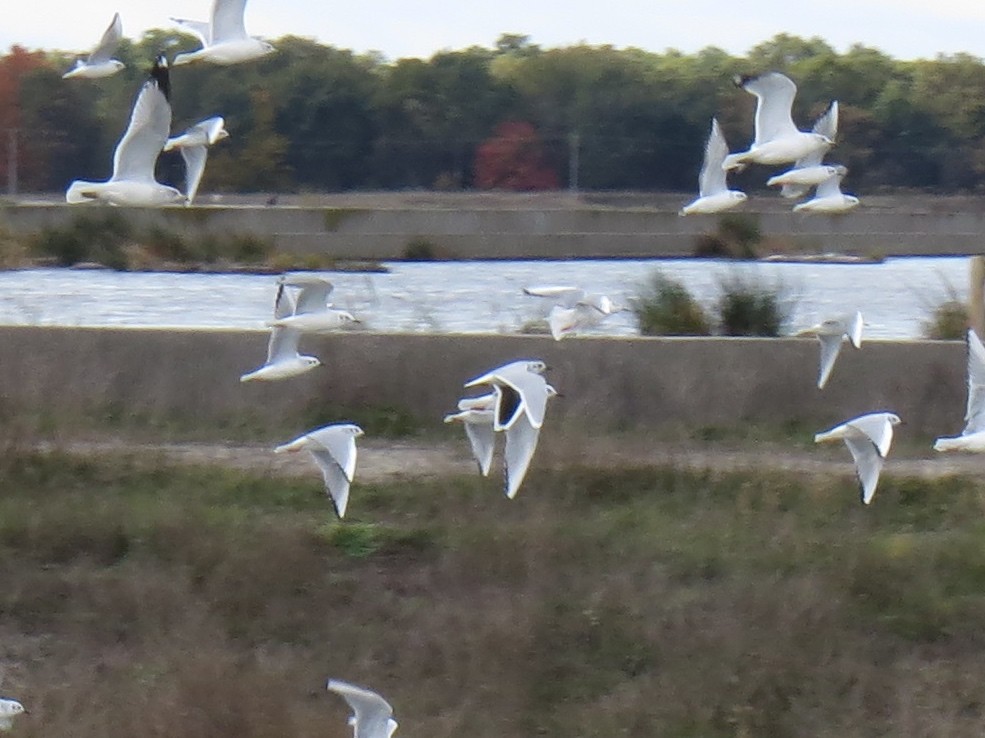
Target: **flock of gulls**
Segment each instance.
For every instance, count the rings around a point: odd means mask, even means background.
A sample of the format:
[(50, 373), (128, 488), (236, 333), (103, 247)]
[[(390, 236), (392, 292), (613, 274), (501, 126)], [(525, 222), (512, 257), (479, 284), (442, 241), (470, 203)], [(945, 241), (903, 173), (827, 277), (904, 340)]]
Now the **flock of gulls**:
[[(793, 210), (834, 213), (857, 207), (858, 199), (839, 190), (846, 168), (822, 161), (835, 142), (838, 122), (838, 101), (832, 102), (810, 131), (798, 130), (790, 114), (797, 87), (787, 76), (774, 72), (735, 80), (736, 84), (757, 97), (754, 143), (745, 151), (730, 154), (718, 121), (713, 118), (699, 180), (700, 197), (681, 209), (681, 215), (722, 212), (746, 201), (745, 193), (728, 189), (727, 173), (754, 164), (793, 166), (766, 182), (779, 187), (784, 198), (802, 198), (814, 187), (815, 196), (796, 205)], [(114, 151), (112, 176), (105, 182), (74, 181), (65, 195), (68, 203), (97, 202), (121, 206), (158, 206), (193, 202), (204, 170), (208, 148), (227, 136), (222, 117), (213, 116), (172, 137), (171, 86), (168, 60), (160, 55), (137, 96), (126, 131)], [(546, 380), (547, 365), (539, 359), (518, 359), (462, 383), (464, 389), (485, 390), (485, 394), (464, 396), (443, 421), (462, 424), (481, 476), (490, 476), (498, 433), (505, 436), (503, 459), (505, 495), (512, 499), (517, 494), (533, 458), (549, 399), (560, 394)], [(289, 273), (278, 280), (265, 364), (241, 377), (241, 382), (286, 380), (320, 366), (319, 358), (300, 354), (299, 343), (303, 334), (330, 332), (360, 321), (350, 313), (331, 306), (332, 284), (321, 276)], [(227, 65), (259, 58), (275, 51), (270, 44), (246, 35), (243, 19), (246, 0), (214, 0), (209, 22), (171, 19), (201, 39), (202, 49), (176, 56), (172, 64), (207, 63)], [(339, 520), (345, 516), (357, 461), (356, 440), (364, 431), (353, 423), (338, 423), (315, 429), (274, 449), (274, 453), (309, 451), (322, 472), (325, 488)], [(815, 443), (843, 440), (853, 457), (864, 504), (871, 502), (900, 417), (889, 411), (860, 416), (815, 436)], [(554, 301), (546, 320), (556, 341), (622, 310), (608, 297), (570, 286), (526, 287), (525, 294)], [(973, 331), (968, 332), (968, 398), (965, 429), (959, 437), (938, 439), (933, 447), (939, 451), (961, 450), (985, 452), (985, 348)], [(349, 720), (356, 738), (390, 738), (397, 727), (391, 706), (377, 693), (342, 681), (330, 680), (326, 688), (344, 698), (354, 713)], [(822, 322), (800, 333), (818, 338), (821, 351), (817, 388), (824, 389), (844, 341), (860, 349), (864, 322), (859, 312)], [(117, 13), (96, 48), (63, 76), (67, 78), (106, 78), (125, 66), (112, 57), (122, 37), (122, 21)], [(155, 181), (154, 168), (160, 153), (179, 150), (187, 167), (185, 192)], [(0, 699), (0, 729), (8, 728), (25, 707), (14, 699)]]

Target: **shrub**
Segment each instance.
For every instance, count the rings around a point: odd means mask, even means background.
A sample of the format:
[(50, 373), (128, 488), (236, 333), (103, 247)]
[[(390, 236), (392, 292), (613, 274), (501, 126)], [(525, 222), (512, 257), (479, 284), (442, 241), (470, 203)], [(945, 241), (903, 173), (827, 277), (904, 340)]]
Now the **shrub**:
[(968, 314), (967, 307), (961, 300), (952, 298), (936, 306), (929, 317), (923, 324), (923, 336), (928, 339), (943, 340), (963, 340), (968, 327)]
[(758, 257), (757, 248), (762, 240), (762, 234), (757, 221), (749, 215), (731, 213), (722, 217), (718, 222), (716, 231), (711, 234), (706, 233), (698, 235), (695, 240), (694, 252), (695, 256), (710, 258), (726, 258), (753, 259)]
[(721, 292), (717, 306), (720, 333), (727, 336), (779, 336), (790, 321), (790, 306), (786, 291), (781, 285), (769, 286), (756, 279), (737, 275), (733, 275), (720, 281), (719, 285)]
[(650, 275), (648, 283), (641, 288), (633, 302), (632, 306), (641, 335), (707, 335), (711, 332), (709, 319), (701, 306), (681, 283), (657, 271)]
[(125, 218), (115, 212), (98, 215), (80, 214), (63, 228), (46, 228), (34, 239), (33, 250), (38, 255), (54, 258), (60, 266), (71, 266), (80, 262), (91, 261), (116, 269), (126, 269), (125, 241), (130, 237), (130, 227)]

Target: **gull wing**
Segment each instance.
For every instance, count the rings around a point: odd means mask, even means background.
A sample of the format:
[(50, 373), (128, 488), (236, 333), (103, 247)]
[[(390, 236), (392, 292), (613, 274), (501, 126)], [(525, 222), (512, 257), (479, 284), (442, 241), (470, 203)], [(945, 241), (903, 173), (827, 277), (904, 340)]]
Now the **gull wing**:
[(489, 394), (473, 397), (464, 398), (459, 401), (457, 406), (460, 411), (475, 410), (491, 410), (495, 407), (496, 399), (495, 393), (489, 393)]
[(192, 126), (188, 130), (189, 133), (199, 133), (203, 134), (207, 144), (212, 145), (228, 136), (224, 126), (224, 118), (220, 116), (213, 116), (198, 123)]
[(504, 458), (504, 476), (505, 494), (510, 500), (514, 498), (527, 472), (539, 439), (539, 427), (535, 427), (529, 422), (529, 418), (524, 414), (511, 427), (506, 430), (506, 438)]
[(526, 368), (532, 361), (521, 359), (494, 369), (474, 379), (468, 381), (463, 386), (467, 388), (483, 384), (493, 384), (498, 382), (501, 375), (512, 373), (516, 373), (521, 371), (531, 373)]
[(134, 105), (128, 126), (114, 153), (114, 165), (111, 180), (121, 180), (155, 182), (154, 175), (155, 163), (167, 140), (170, 129), (172, 112), (169, 100), (169, 77), (166, 61), (160, 56), (151, 72), (152, 78), (144, 83)]
[(214, 0), (211, 20), (212, 44), (216, 44), (229, 41), (247, 39), (244, 22), (246, 0)]
[(798, 132), (791, 115), (792, 104), (797, 90), (795, 83), (783, 74), (776, 72), (772, 72), (752, 78), (740, 78), (739, 83), (741, 87), (757, 97), (757, 106), (755, 116), (755, 135), (754, 146)]
[(186, 174), (186, 204), (191, 205), (195, 197), (203, 175), (208, 155), (206, 145), (198, 145), (196, 146), (185, 146), (180, 149), (185, 166)]
[[(839, 108), (837, 100), (833, 100), (829, 105), (827, 109), (815, 122), (812, 131), (824, 136), (834, 143), (837, 136)], [(818, 163), (821, 163), (819, 158)]]
[(199, 38), (204, 47), (212, 44), (212, 25), (208, 22), (176, 18), (172, 17), (170, 20), (180, 25), (186, 30)]
[(884, 457), (878, 451), (875, 444), (867, 438), (847, 436), (844, 440), (854, 459), (857, 477), (860, 485), (862, 502), (868, 506), (874, 495), (884, 461)]
[(95, 64), (109, 61), (116, 50), (122, 38), (122, 21), (118, 11), (101, 38), (100, 42), (90, 54), (87, 61), (88, 64)]
[(496, 415), (494, 425), (494, 430), (506, 430), (517, 422), (521, 415), (526, 415), (528, 422), (538, 430), (543, 424), (548, 396), (547, 383), (543, 376), (522, 369), (497, 375), (495, 389), (499, 397), (496, 408)]
[(968, 398), (965, 418), (966, 426), (961, 435), (967, 435), (985, 430), (985, 347), (973, 330), (969, 329), (967, 336), (968, 362)]
[(841, 349), (843, 334), (819, 334), (817, 335), (821, 348), (819, 374), (817, 385), (819, 389), (823, 389), (829, 377)]
[(568, 308), (572, 307), (584, 298), (585, 294), (582, 289), (572, 286), (558, 286), (540, 286), (523, 288), (523, 292), (528, 295), (539, 297), (553, 298), (561, 305)]
[(295, 310), (295, 314), (322, 312), (326, 311), (328, 306), (328, 298), (333, 289), (332, 283), (321, 279), (314, 282), (309, 282), (302, 285), (300, 293), (298, 296)]
[(840, 184), (846, 171), (839, 170), (839, 173), (835, 174), (821, 182), (817, 187), (815, 197), (820, 198), (838, 196), (842, 194)]
[(329, 451), (322, 449), (316, 449), (308, 448), (322, 472), (326, 491), (332, 501), (335, 512), (339, 520), (344, 517), (347, 506), (351, 482)]
[(353, 715), (349, 722), (354, 728), (354, 738), (388, 738), (396, 728), (396, 722), (392, 718), (392, 706), (377, 693), (339, 680), (329, 680), (327, 688), (343, 697), (353, 711)]
[(893, 437), (893, 427), (886, 413), (873, 413), (850, 420), (846, 423), (849, 427), (861, 434), (874, 446), (879, 456), (884, 458), (889, 452)]
[(492, 422), (492, 413), (488, 413), (490, 422), (477, 423), (466, 420), (464, 424), (466, 433), (470, 442), (473, 455), (479, 467), (480, 475), (485, 476), (489, 475), (493, 458), (495, 439), (495, 433)]
[(710, 134), (706, 144), (703, 164), (699, 176), (699, 197), (704, 197), (727, 191), (727, 174), (722, 165), (729, 152), (726, 141), (718, 123), (717, 119), (713, 118)]
[(286, 288), (287, 284), (283, 280), (279, 280), (277, 293), (275, 298), (274, 313), (274, 319), (279, 320), (290, 316), (294, 314), (295, 304), (294, 300)]
[(301, 333), (296, 329), (288, 327), (274, 326), (271, 330), (268, 346), (267, 364), (271, 364), (297, 357), (299, 354), (298, 349)]
[(351, 482), (354, 477), (357, 454), (355, 436), (345, 430), (346, 426), (335, 425), (312, 431), (307, 437), (324, 448), (343, 472), (347, 480)]

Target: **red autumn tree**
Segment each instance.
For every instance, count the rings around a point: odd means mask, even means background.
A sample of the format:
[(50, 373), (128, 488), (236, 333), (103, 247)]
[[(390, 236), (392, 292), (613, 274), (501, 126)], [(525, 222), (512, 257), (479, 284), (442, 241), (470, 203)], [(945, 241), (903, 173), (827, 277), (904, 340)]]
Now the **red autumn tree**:
[[(6, 55), (0, 56), (0, 188), (4, 187), (7, 181), (9, 166), (8, 158), (11, 152), (10, 141), (11, 131), (17, 131), (22, 127), (20, 100), (21, 81), (28, 73), (47, 65), (44, 52), (31, 52), (15, 44)], [(24, 172), (30, 165), (31, 153), (26, 146), (18, 146), (18, 170)], [(23, 142), (26, 137), (22, 131), (18, 138), (19, 142)]]
[(533, 125), (523, 121), (507, 121), (498, 125), (492, 136), (480, 145), (476, 153), (474, 169), (474, 185), (481, 189), (499, 189), (517, 191), (551, 190), (559, 188), (559, 179), (556, 171), (548, 160), (542, 141)]

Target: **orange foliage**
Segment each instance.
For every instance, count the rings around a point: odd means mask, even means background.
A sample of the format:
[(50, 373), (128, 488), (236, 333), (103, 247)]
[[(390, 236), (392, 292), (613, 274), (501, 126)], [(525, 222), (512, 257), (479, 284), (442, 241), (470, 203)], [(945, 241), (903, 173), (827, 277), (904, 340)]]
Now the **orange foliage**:
[[(15, 44), (6, 55), (0, 57), (0, 183), (6, 182), (8, 167), (8, 138), (10, 130), (21, 128), (21, 113), (19, 104), (21, 79), (29, 72), (47, 65), (44, 53), (39, 51), (31, 52)], [(18, 169), (22, 171), (26, 168), (30, 153), (21, 145), (18, 157)], [(19, 140), (25, 140), (23, 134)]]
[(500, 189), (518, 191), (550, 190), (559, 188), (559, 181), (557, 173), (547, 160), (540, 137), (531, 123), (519, 121), (508, 121), (498, 125), (493, 135), (478, 147), (475, 160), (475, 186), (481, 189)]

